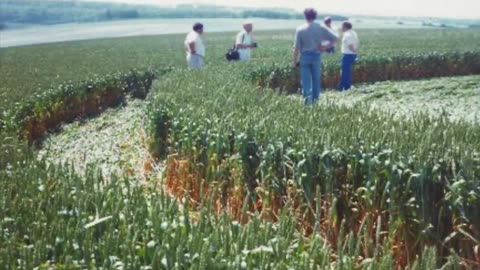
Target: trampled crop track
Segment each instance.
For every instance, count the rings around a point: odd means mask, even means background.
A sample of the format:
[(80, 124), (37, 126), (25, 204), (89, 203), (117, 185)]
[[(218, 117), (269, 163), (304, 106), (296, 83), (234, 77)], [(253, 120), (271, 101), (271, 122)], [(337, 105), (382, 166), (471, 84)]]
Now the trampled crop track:
[[(113, 75), (111, 79), (98, 82), (87, 82), (76, 87), (73, 95), (64, 95), (65, 89), (59, 88), (60, 95), (55, 96), (55, 90), (51, 92), (55, 104), (60, 104), (46, 112), (34, 113), (21, 123), (25, 125), (20, 131), (20, 136), (24, 136), (29, 143), (36, 143), (42, 146), (39, 152), (39, 158), (46, 157), (51, 163), (72, 165), (79, 175), (85, 173), (90, 165), (95, 167), (105, 178), (127, 176), (139, 180), (143, 179), (146, 171), (150, 172), (152, 168), (144, 168), (143, 163), (149, 159), (144, 128), (146, 119), (144, 107), (155, 77), (162, 72), (155, 73), (150, 71), (140, 75), (135, 72), (125, 75), (117, 76)], [(73, 99), (76, 103), (76, 108), (70, 112), (68, 108)], [(35, 123), (41, 127), (32, 126), (31, 123)], [(105, 100), (105, 96), (115, 97)], [(148, 166), (152, 166), (153, 162), (148, 162)], [(111, 99), (116, 101), (110, 103)]]
[(104, 177), (108, 178), (114, 175), (132, 177), (137, 180), (143, 180), (143, 161), (148, 159), (148, 151), (145, 147), (145, 135), (143, 130), (144, 122), (144, 101), (131, 99), (127, 103), (127, 105), (107, 110), (97, 118), (93, 118), (87, 121), (74, 123), (66, 125), (60, 133), (53, 134), (45, 140), (39, 155), (46, 156), (52, 163), (64, 163), (71, 164), (80, 175), (86, 171), (87, 166), (95, 166), (100, 170)]

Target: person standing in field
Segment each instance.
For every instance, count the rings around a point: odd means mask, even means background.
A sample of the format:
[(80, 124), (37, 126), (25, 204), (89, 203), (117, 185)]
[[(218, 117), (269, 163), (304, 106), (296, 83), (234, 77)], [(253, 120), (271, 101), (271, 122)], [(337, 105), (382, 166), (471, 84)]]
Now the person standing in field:
[(352, 80), (353, 66), (356, 61), (359, 47), (359, 41), (358, 37), (356, 33), (352, 28), (352, 24), (349, 22), (344, 22), (342, 25), (342, 30), (343, 34), (341, 51), (343, 56), (342, 55), (341, 72), (341, 80), (340, 91), (347, 90), (351, 88)]
[[(321, 53), (334, 44), (338, 38), (338, 36), (327, 28), (315, 22), (317, 15), (316, 10), (309, 8), (304, 11), (306, 22), (307, 23), (297, 28), (295, 35), (293, 54), (292, 66), (296, 67), (299, 60), (302, 89), (305, 104), (309, 105), (315, 103), (319, 98), (321, 87)], [(321, 45), (324, 41), (328, 41), (329, 46), (326, 47)]]
[(195, 23), (193, 27), (193, 31), (188, 34), (185, 40), (185, 44), (187, 53), (187, 63), (189, 68), (195, 70), (201, 69), (204, 67), (205, 47), (202, 38), (203, 32), (203, 24), (199, 23)]
[(249, 21), (248, 21), (243, 24), (243, 30), (239, 33), (237, 34), (236, 39), (235, 45), (237, 50), (238, 50), (239, 56), (239, 60), (243, 61), (247, 61), (251, 59), (251, 50), (255, 48), (257, 44), (252, 41), (253, 22)]
[[(332, 27), (332, 18), (329, 16), (328, 16), (324, 18), (324, 22), (323, 20), (325, 26), (330, 29), (330, 30), (335, 32)], [(326, 51), (327, 53), (334, 54), (335, 52), (335, 46), (329, 46), (331, 47), (327, 47)], [(321, 45), (327, 46), (329, 45), (328, 42), (328, 41)]]

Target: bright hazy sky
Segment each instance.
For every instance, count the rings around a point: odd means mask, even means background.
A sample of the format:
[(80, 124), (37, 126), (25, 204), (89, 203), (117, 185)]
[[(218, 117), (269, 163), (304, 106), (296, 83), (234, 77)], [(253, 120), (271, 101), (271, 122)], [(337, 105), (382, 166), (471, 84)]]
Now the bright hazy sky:
[(87, 0), (91, 1), (127, 2), (137, 4), (147, 4), (170, 5), (189, 3), (195, 3), (212, 4), (226, 6), (268, 7), (283, 7), (301, 10), (306, 7), (312, 6), (318, 9), (319, 12), (332, 12), (348, 14), (368, 15), (401, 16), (440, 17), (465, 18), (480, 18), (480, 0), (315, 0), (218, 0)]

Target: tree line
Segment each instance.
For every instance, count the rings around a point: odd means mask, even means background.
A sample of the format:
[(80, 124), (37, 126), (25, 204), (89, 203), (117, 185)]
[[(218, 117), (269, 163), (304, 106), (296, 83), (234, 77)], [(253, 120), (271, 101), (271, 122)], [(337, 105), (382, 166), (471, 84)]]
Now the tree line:
[[(2, 0), (2, 7), (0, 10), (0, 25), (13, 24), (11, 23), (24, 24), (55, 24), (77, 22), (92, 22), (125, 19), (152, 18), (248, 18), (252, 17), (274, 19), (303, 19), (303, 15), (293, 10), (287, 9), (269, 9), (235, 8), (204, 5), (179, 5), (175, 7), (162, 7), (138, 5), (104, 3), (55, 0), (51, 1), (19, 0)], [(343, 20), (347, 19), (346, 17), (329, 14), (335, 20)]]

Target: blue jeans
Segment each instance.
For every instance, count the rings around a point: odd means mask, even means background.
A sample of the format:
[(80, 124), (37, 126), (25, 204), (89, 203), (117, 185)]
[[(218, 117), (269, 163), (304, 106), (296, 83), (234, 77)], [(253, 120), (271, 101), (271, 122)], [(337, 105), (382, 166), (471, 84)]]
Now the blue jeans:
[(353, 66), (356, 60), (357, 56), (358, 55), (352, 54), (343, 54), (341, 68), (341, 80), (340, 91), (351, 89), (352, 79)]
[(321, 62), (321, 54), (317, 52), (302, 52), (300, 60), (300, 68), (302, 88), (303, 95), (305, 102), (305, 104), (309, 105), (315, 103), (318, 99), (320, 94)]

